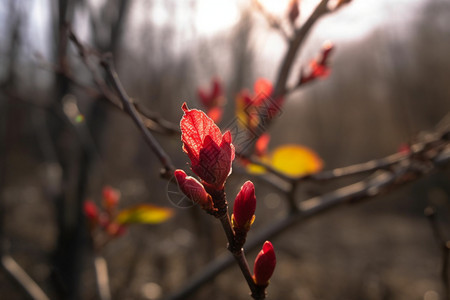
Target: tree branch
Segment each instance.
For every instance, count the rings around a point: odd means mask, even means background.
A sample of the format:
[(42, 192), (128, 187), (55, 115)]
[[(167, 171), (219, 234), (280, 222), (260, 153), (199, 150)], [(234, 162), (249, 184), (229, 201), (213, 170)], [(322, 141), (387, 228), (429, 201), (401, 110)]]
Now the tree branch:
[(448, 144), (448, 140), (447, 136), (450, 136), (450, 126), (439, 129), (436, 133), (426, 135), (427, 139), (416, 143), (410, 146), (410, 151), (407, 153), (395, 153), (386, 157), (365, 162), (315, 173), (296, 177), (285, 174), (273, 168), (272, 166), (265, 163), (252, 156), (249, 157), (241, 153), (236, 153), (239, 157), (266, 169), (266, 171), (290, 183), (295, 182), (300, 182), (309, 180), (318, 181), (332, 180), (344, 177), (366, 173), (382, 169), (388, 169), (392, 166), (415, 156), (421, 156), (424, 151), (431, 147), (438, 150), (444, 147)]
[(111, 300), (111, 296), (109, 280), (107, 264), (105, 258), (98, 254), (97, 253), (94, 257), (94, 264), (96, 280), (98, 292), (99, 296), (101, 300)]
[(281, 66), (278, 73), (273, 94), (273, 98), (277, 99), (285, 94), (286, 90), (287, 90), (286, 85), (290, 72), (297, 53), (299, 49), (302, 45), (309, 32), (317, 20), (324, 15), (329, 12), (328, 5), (329, 0), (322, 0), (317, 6), (313, 12), (301, 27), (295, 31), (295, 34), (293, 38), (290, 42), (288, 50), (282, 61)]
[(25, 271), (9, 254), (3, 254), (1, 257), (1, 265), (3, 269), (22, 289), (29, 297), (35, 300), (48, 300), (50, 299), (39, 286)]
[(289, 35), (283, 27), (280, 20), (269, 13), (262, 5), (258, 0), (253, 0), (253, 4), (259, 11), (264, 17), (269, 25), (276, 30), (278, 30), (283, 37), (287, 40), (289, 40)]
[[(412, 158), (408, 160), (399, 162), (389, 170), (379, 170), (367, 179), (339, 189), (329, 193), (301, 202), (298, 210), (292, 212), (280, 220), (276, 221), (262, 229), (251, 239), (245, 244), (248, 251), (254, 250), (264, 241), (275, 237), (287, 229), (310, 218), (326, 212), (344, 204), (353, 204), (382, 194), (416, 180), (439, 168), (447, 167), (450, 162), (450, 148), (447, 140), (445, 148), (438, 152), (427, 160)], [(221, 272), (233, 264), (233, 258), (228, 255), (222, 255), (205, 267), (202, 272), (196, 275), (181, 289), (173, 294), (168, 296), (166, 300), (184, 299), (189, 295), (193, 293), (204, 284), (212, 280)], [(417, 166), (426, 165), (426, 168), (421, 168)], [(435, 149), (429, 149), (430, 153)]]
[(151, 133), (144, 124), (138, 113), (136, 109), (132, 104), (130, 99), (122, 85), (115, 69), (110, 55), (105, 55), (101, 61), (101, 65), (104, 69), (108, 75), (110, 79), (112, 84), (119, 95), (119, 97), (122, 102), (123, 108), (131, 117), (135, 123), (142, 133), (147, 143), (151, 149), (156, 155), (160, 161), (164, 168), (161, 175), (166, 178), (171, 178), (173, 173), (175, 169), (172, 163), (170, 158)]
[(425, 209), (425, 214), (429, 221), (433, 232), (434, 237), (440, 249), (441, 253), (442, 260), (441, 269), (441, 277), (445, 295), (445, 300), (450, 300), (450, 278), (449, 274), (450, 248), (450, 240), (445, 239), (444, 235), (441, 229), (438, 224), (436, 217), (436, 212), (434, 208), (430, 206)]
[[(114, 92), (110, 89), (101, 76), (98, 75), (95, 69), (91, 64), (88, 59), (89, 56), (94, 56), (101, 60), (102, 60), (103, 56), (99, 51), (89, 48), (82, 44), (78, 38), (71, 29), (69, 32), (69, 37), (76, 47), (81, 59), (86, 67), (93, 77), (94, 83), (103, 95), (113, 106), (126, 113), (120, 101)], [(173, 123), (166, 120), (156, 113), (146, 109), (134, 100), (133, 102), (130, 102), (143, 118), (143, 122), (149, 130), (155, 131), (168, 134), (179, 134), (180, 130), (178, 124)], [(67, 74), (58, 68), (58, 71), (72, 81), (74, 80), (71, 74)], [(89, 87), (81, 87), (90, 92), (92, 91)]]

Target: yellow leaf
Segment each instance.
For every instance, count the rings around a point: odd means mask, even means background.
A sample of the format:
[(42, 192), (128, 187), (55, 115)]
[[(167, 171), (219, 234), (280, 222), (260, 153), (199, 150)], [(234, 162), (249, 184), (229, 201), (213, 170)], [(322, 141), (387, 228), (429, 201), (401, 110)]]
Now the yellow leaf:
[(273, 151), (271, 156), (270, 163), (274, 169), (291, 176), (301, 176), (309, 174), (315, 173), (321, 170), (323, 166), (323, 162), (317, 154), (308, 148), (302, 146), (294, 145), (284, 145), (277, 148)]
[(147, 204), (142, 204), (140, 205), (134, 206), (127, 209), (121, 211), (116, 218), (116, 222), (120, 224), (140, 223), (143, 224), (158, 224), (164, 222), (170, 218), (173, 214), (173, 210), (169, 208), (165, 207), (160, 207), (155, 205)]

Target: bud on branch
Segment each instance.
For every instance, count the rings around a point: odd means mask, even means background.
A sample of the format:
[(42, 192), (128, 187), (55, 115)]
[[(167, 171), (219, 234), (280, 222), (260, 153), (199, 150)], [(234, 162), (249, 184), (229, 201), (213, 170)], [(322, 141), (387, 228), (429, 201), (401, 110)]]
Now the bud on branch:
[(254, 185), (251, 181), (245, 182), (237, 196), (234, 203), (232, 219), (233, 228), (237, 231), (242, 231), (247, 232), (252, 224), (255, 218), (254, 214), (256, 207), (256, 201)]
[(309, 64), (309, 70), (306, 74), (302, 68), (300, 75), (299, 85), (312, 81), (318, 78), (326, 78), (330, 73), (329, 63), (329, 59), (330, 55), (334, 48), (334, 45), (328, 41), (323, 44), (320, 55), (319, 57), (311, 60)]
[(262, 249), (257, 256), (255, 260), (254, 269), (254, 273), (253, 277), (256, 285), (261, 286), (265, 286), (269, 284), (269, 280), (272, 275), (276, 265), (276, 258), (274, 250), (271, 242), (267, 241), (264, 244)]
[(214, 207), (212, 199), (210, 195), (206, 191), (203, 185), (197, 180), (193, 177), (187, 175), (183, 170), (177, 169), (174, 174), (178, 184), (181, 190), (189, 199), (198, 204), (202, 206), (203, 209), (210, 211), (214, 211)]
[(299, 5), (299, 0), (291, 0), (289, 4), (289, 11), (288, 16), (290, 23), (294, 26), (296, 21), (300, 14)]
[(111, 213), (116, 209), (121, 195), (120, 196), (120, 191), (115, 189), (110, 186), (105, 186), (102, 191), (103, 205), (106, 211)]
[(86, 216), (90, 223), (93, 224), (93, 225), (98, 223), (99, 218), (99, 214), (98, 209), (95, 203), (90, 200), (86, 200), (83, 205), (83, 209)]
[(206, 109), (206, 114), (215, 122), (219, 122), (221, 118), (223, 111), (223, 106), (226, 101), (226, 99), (224, 95), (222, 86), (218, 78), (214, 78), (212, 81), (212, 87), (210, 91), (205, 90), (200, 88), (199, 87), (197, 91), (199, 100)]

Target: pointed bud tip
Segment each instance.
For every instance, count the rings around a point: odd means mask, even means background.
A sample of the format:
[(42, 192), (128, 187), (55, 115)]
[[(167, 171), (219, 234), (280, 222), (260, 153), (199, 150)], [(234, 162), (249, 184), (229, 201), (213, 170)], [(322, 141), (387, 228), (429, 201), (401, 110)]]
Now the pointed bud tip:
[(254, 193), (254, 183), (253, 185), (252, 181), (248, 180), (243, 184), (242, 189), (246, 189), (253, 190)]
[(213, 204), (211, 196), (207, 193), (202, 183), (193, 177), (189, 176), (181, 169), (177, 169), (174, 173), (179, 187), (182, 192), (190, 199), (194, 202), (199, 204), (205, 209), (209, 210), (213, 209)]
[(181, 107), (184, 112), (186, 113), (189, 109), (186, 103), (187, 102), (183, 102), (182, 107)]
[(270, 241), (266, 241), (263, 246), (262, 252), (263, 251), (265, 253), (270, 252), (270, 251), (274, 253), (274, 251), (272, 243)]
[(254, 185), (251, 181), (246, 181), (241, 188), (241, 189), (236, 197), (233, 209), (233, 214), (236, 227), (243, 229), (249, 230), (256, 208), (256, 201)]
[(254, 280), (257, 285), (267, 285), (269, 280), (273, 273), (276, 265), (276, 258), (273, 246), (271, 242), (267, 241), (263, 245), (262, 249), (257, 256), (255, 260), (254, 271)]
[(326, 50), (334, 48), (334, 46), (333, 42), (329, 41), (331, 40), (327, 40), (323, 43), (322, 47), (325, 51)]
[(174, 174), (178, 182), (181, 180), (185, 179), (187, 176), (187, 175), (183, 170), (179, 169), (178, 169), (174, 171)]

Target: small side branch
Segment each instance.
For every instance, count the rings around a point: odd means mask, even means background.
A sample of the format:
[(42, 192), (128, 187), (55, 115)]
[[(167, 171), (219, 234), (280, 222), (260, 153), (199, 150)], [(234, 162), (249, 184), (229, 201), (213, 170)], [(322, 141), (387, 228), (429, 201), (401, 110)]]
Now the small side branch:
[(97, 286), (99, 297), (102, 300), (111, 300), (111, 296), (108, 271), (107, 264), (107, 263), (103, 256), (98, 255), (94, 255), (94, 263), (96, 279)]
[(286, 84), (294, 61), (298, 51), (313, 26), (319, 18), (329, 12), (328, 5), (329, 0), (322, 0), (317, 6), (313, 12), (305, 22), (295, 33), (294, 37), (290, 42), (288, 50), (286, 54), (283, 59), (277, 78), (274, 90), (273, 97), (275, 99), (284, 95), (287, 89)]
[(253, 0), (253, 4), (259, 11), (264, 17), (269, 25), (276, 30), (278, 30), (283, 37), (287, 40), (289, 40), (289, 35), (283, 27), (280, 20), (272, 15), (263, 7), (259, 1), (255, 0)]
[[(83, 63), (91, 74), (94, 82), (100, 92), (99, 94), (90, 87), (84, 86), (75, 80), (72, 75), (65, 72), (61, 68), (55, 67), (55, 70), (70, 80), (89, 94), (93, 96), (103, 95), (108, 101), (114, 107), (126, 113), (120, 101), (114, 92), (109, 87), (98, 73), (95, 67), (91, 63), (89, 59), (90, 56), (95, 57), (102, 60), (103, 56), (100, 52), (87, 46), (82, 44), (74, 32), (70, 30), (69, 33), (69, 37), (76, 48)], [(149, 129), (153, 131), (172, 135), (173, 134), (179, 134), (180, 130), (178, 125), (162, 118), (159, 114), (148, 110), (138, 103), (129, 101), (140, 115), (144, 124)]]
[(265, 299), (263, 298), (255, 298), (253, 295), (256, 295), (258, 293), (258, 289), (254, 282), (244, 253), (244, 248), (236, 246), (235, 239), (235, 235), (234, 235), (229, 216), (230, 215), (226, 214), (219, 219), (226, 234), (228, 242), (228, 249), (233, 255), (235, 259), (238, 264), (243, 275), (246, 280), (249, 287), (252, 292), (252, 297), (255, 299)]
[(443, 233), (438, 223), (436, 216), (436, 209), (430, 206), (425, 209), (425, 214), (429, 221), (433, 232), (434, 237), (440, 249), (441, 253), (442, 260), (441, 267), (441, 277), (445, 295), (443, 299), (450, 300), (450, 278), (449, 273), (450, 251), (450, 241), (445, 238)]
[(1, 265), (4, 270), (23, 290), (29, 297), (35, 300), (48, 300), (50, 299), (31, 277), (24, 270), (11, 256), (7, 254), (3, 254), (1, 257)]
[(438, 152), (440, 151), (448, 145), (448, 137), (450, 134), (450, 127), (446, 127), (433, 134), (428, 134), (428, 138), (426, 140), (418, 142), (410, 146), (410, 153), (395, 153), (385, 157), (347, 166), (324, 171), (313, 174), (295, 177), (287, 175), (275, 169), (271, 166), (251, 156), (247, 156), (242, 153), (236, 153), (239, 157), (252, 163), (262, 167), (268, 172), (289, 183), (307, 181), (307, 180), (320, 181), (332, 180), (344, 177), (372, 172), (377, 170), (388, 169), (394, 165), (409, 159), (415, 159), (422, 160), (426, 152), (431, 149)]
[(152, 134), (144, 124), (137, 111), (126, 92), (121, 83), (112, 61), (112, 57), (109, 55), (104, 57), (101, 61), (101, 65), (104, 69), (108, 75), (114, 87), (118, 94), (123, 106), (124, 111), (128, 113), (142, 133), (147, 143), (151, 149), (156, 155), (160, 161), (164, 168), (161, 176), (170, 178), (175, 170), (170, 158)]
[(212, 191), (211, 194), (213, 197), (215, 205), (222, 208), (218, 210), (223, 212), (215, 217), (220, 221), (226, 236), (228, 243), (227, 247), (229, 251), (233, 256), (235, 260), (239, 266), (242, 273), (251, 291), (251, 296), (256, 300), (260, 300), (265, 299), (266, 294), (265, 291), (265, 287), (263, 288), (257, 286), (253, 279), (252, 275), (249, 268), (247, 260), (244, 253), (243, 245), (244, 241), (239, 242), (235, 232), (233, 229), (228, 212), (226, 197), (224, 191), (216, 192)]

